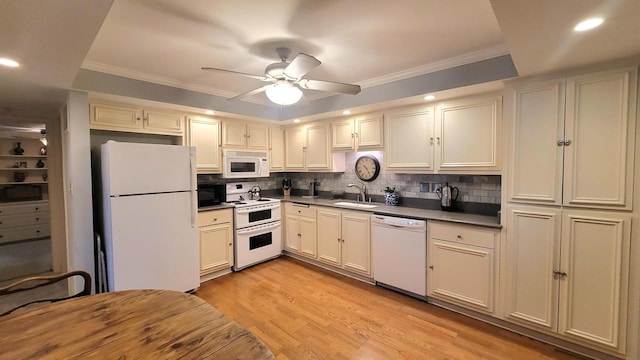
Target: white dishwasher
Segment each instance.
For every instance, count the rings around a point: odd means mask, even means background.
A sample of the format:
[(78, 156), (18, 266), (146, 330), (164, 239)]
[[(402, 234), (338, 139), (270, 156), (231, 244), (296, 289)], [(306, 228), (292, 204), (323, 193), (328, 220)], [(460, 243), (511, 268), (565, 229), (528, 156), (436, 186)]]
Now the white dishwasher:
[(372, 215), (371, 219), (372, 233), (373, 271), (376, 284), (389, 286), (422, 297), (426, 297), (426, 221), (378, 215)]

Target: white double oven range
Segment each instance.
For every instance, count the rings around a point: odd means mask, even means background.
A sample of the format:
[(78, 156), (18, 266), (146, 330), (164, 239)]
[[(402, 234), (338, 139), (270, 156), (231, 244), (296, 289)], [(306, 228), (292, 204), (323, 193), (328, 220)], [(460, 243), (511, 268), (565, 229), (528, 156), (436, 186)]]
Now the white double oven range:
[(251, 190), (257, 188), (251, 183), (227, 183), (226, 188), (226, 202), (234, 205), (235, 242), (234, 251), (235, 256), (234, 269), (236, 271), (261, 262), (280, 256), (282, 250), (281, 241), (281, 205), (280, 200), (267, 198), (252, 199)]

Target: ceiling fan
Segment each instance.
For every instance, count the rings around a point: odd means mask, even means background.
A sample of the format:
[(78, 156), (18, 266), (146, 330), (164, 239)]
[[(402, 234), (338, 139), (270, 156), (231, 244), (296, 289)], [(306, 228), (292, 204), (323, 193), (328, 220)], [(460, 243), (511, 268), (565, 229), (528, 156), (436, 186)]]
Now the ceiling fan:
[(261, 87), (238, 95), (228, 100), (237, 100), (258, 94), (264, 91), (269, 99), (273, 102), (280, 105), (290, 105), (296, 103), (301, 99), (304, 99), (301, 89), (308, 89), (355, 95), (359, 93), (361, 89), (359, 85), (308, 79), (302, 77), (321, 64), (321, 62), (311, 55), (300, 53), (289, 62), (287, 60), (291, 52), (290, 48), (280, 47), (275, 50), (282, 62), (272, 63), (266, 67), (264, 76), (256, 75), (245, 73), (209, 67), (202, 67), (202, 70), (206, 70), (238, 75), (251, 78), (271, 83)]

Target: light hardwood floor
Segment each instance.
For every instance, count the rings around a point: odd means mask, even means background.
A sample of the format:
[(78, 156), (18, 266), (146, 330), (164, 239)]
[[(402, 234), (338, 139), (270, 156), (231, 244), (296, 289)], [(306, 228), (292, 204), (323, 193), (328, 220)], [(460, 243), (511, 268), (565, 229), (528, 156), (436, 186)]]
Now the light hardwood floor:
[(520, 359), (574, 359), (578, 358), (539, 342), (391, 291), (342, 276), (287, 257), (283, 257), (203, 283), (196, 294), (251, 331), (265, 343), (279, 359)]

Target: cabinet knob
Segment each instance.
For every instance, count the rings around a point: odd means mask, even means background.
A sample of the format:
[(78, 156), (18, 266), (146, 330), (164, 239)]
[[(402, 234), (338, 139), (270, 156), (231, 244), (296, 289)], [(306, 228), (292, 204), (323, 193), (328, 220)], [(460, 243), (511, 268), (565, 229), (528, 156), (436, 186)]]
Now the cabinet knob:
[(37, 230), (36, 233), (40, 233), (40, 230)]
[(564, 145), (564, 140), (558, 140), (557, 142), (557, 146), (561, 147), (562, 146)]
[[(39, 217), (36, 217), (35, 220), (38, 221), (39, 221)], [(0, 223), (1, 223), (1, 222), (0, 221)]]
[(429, 269), (433, 270), (434, 268), (432, 264), (431, 266), (430, 264)]
[(434, 141), (433, 137), (430, 137), (429, 139), (430, 145), (433, 145), (433, 139)]
[(232, 243), (229, 243), (229, 246), (232, 246)]
[(572, 145), (570, 144), (572, 143), (571, 140), (565, 140), (564, 143), (565, 147), (566, 146)]
[(436, 142), (439, 146), (440, 142), (440, 137), (436, 137)]
[(214, 218), (213, 221), (216, 222), (219, 220), (216, 218)]
[(462, 239), (462, 235), (458, 234), (457, 237), (458, 239)]
[(36, 207), (35, 209), (36, 211), (39, 210), (39, 207)]

